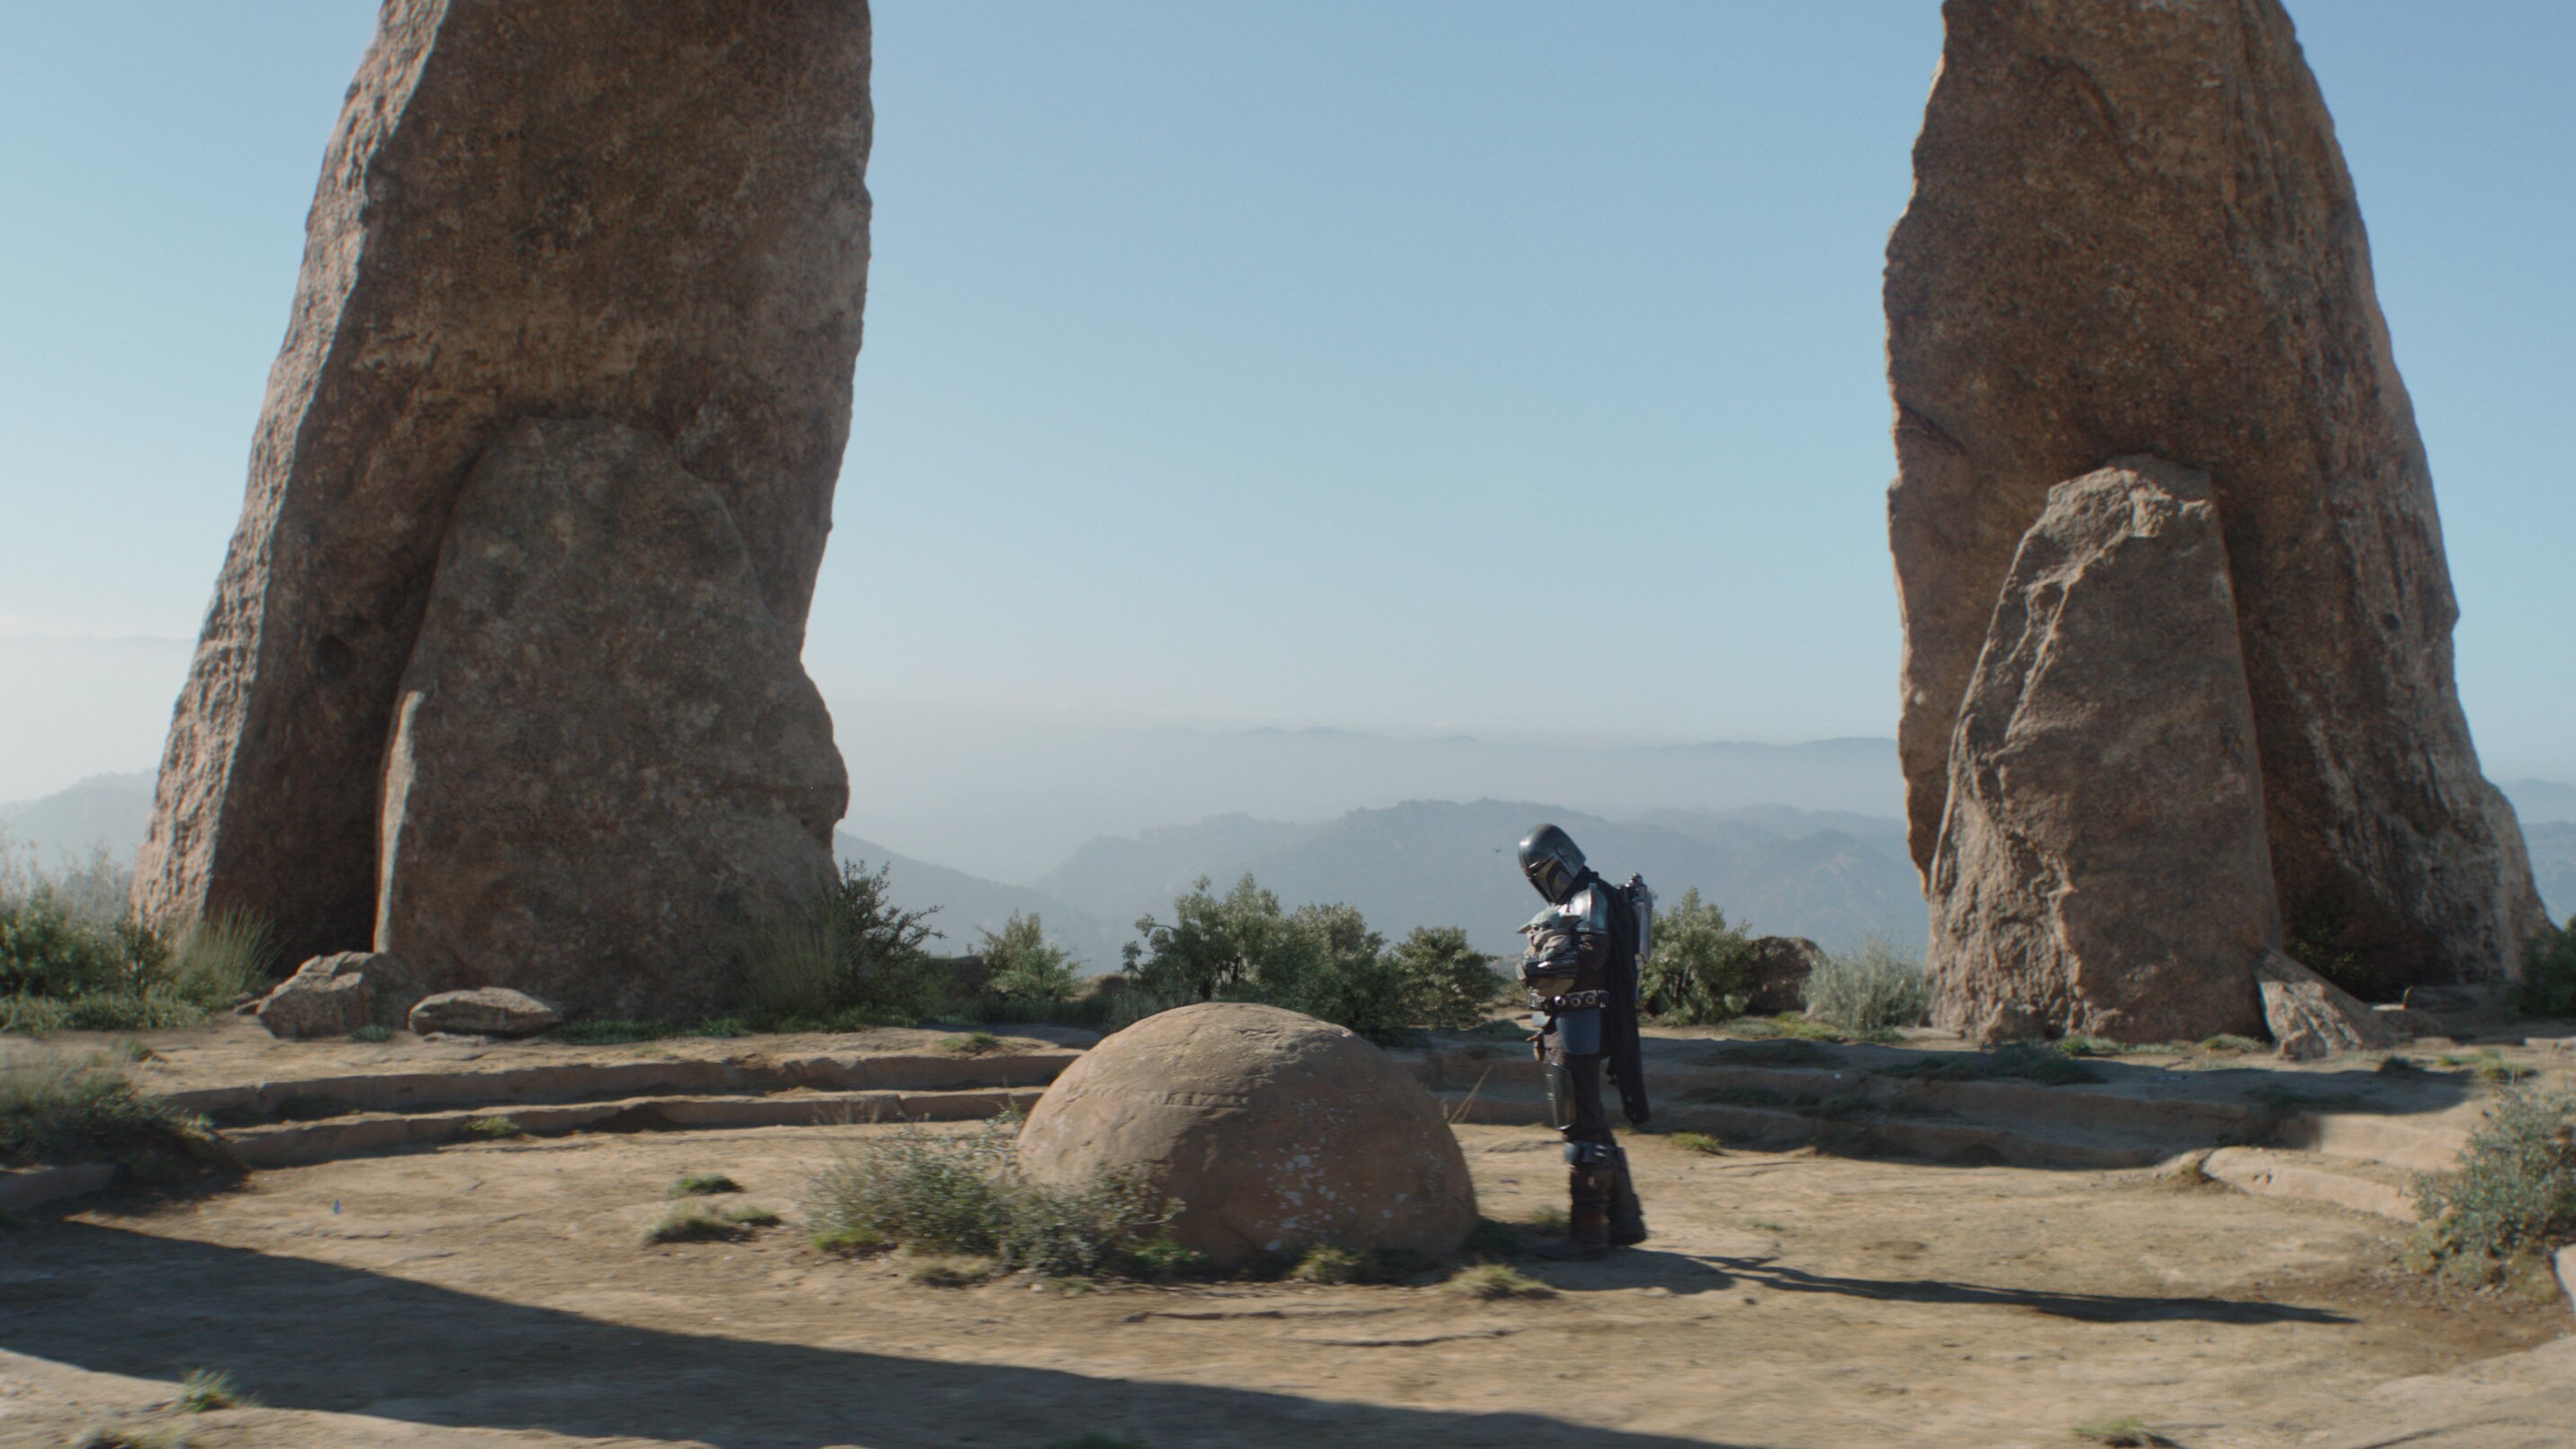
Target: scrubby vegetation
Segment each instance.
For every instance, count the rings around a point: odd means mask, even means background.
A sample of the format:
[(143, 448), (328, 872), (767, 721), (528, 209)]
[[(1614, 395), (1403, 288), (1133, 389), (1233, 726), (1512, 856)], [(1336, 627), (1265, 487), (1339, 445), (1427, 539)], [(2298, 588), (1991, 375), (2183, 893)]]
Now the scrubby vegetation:
[(1750, 938), (1728, 924), (1721, 909), (1693, 889), (1657, 912), (1653, 945), (1640, 980), (1640, 998), (1647, 1012), (1665, 1022), (1676, 1024), (1715, 1024), (1743, 1015), (1749, 997), (1756, 950)]
[(723, 1172), (693, 1172), (684, 1174), (674, 1182), (666, 1195), (675, 1199), (737, 1193), (743, 1191), (739, 1183)]
[(1166, 1276), (1176, 1256), (1162, 1236), (1177, 1206), (1129, 1178), (1113, 1175), (1072, 1187), (1033, 1182), (1017, 1172), (1015, 1146), (1020, 1118), (1011, 1113), (964, 1134), (937, 1133), (910, 1123), (857, 1145), (815, 1177), (808, 1193), (807, 1216), (818, 1246), (842, 1252), (898, 1247), (926, 1254), (990, 1258), (1003, 1269), (1050, 1277)]
[(2576, 916), (2571, 916), (2566, 927), (2533, 944), (2527, 957), (2524, 978), (2517, 991), (2515, 1005), (2522, 1015), (2544, 1017), (2576, 1017)]
[(1296, 1009), (1382, 1039), (1421, 1026), (1464, 1028), (1475, 1024), (1501, 988), (1490, 959), (1472, 948), (1461, 928), (1418, 928), (1392, 950), (1355, 908), (1338, 904), (1302, 906), (1291, 913), (1248, 874), (1221, 898), (1204, 876), (1174, 904), (1172, 921), (1138, 920), (1138, 939), (1125, 949), (1129, 989), (1111, 1004), (1113, 1026), (1186, 1002), (1216, 999), (1260, 1001)]
[(1486, 1263), (1465, 1268), (1449, 1279), (1445, 1287), (1451, 1291), (1480, 1300), (1531, 1299), (1555, 1296), (1555, 1289), (1504, 1264)]
[(932, 910), (906, 911), (888, 899), (886, 867), (870, 873), (861, 862), (851, 862), (805, 911), (767, 924), (754, 938), (743, 970), (743, 1015), (748, 1025), (765, 1030), (828, 1029), (913, 1021), (938, 1014), (949, 1002), (942, 975), (924, 947), (940, 934), (927, 924)]
[(1040, 915), (1014, 912), (999, 933), (981, 932), (981, 953), (989, 971), (989, 992), (1006, 1003), (1023, 1004), (1042, 1009), (1060, 1009), (1075, 999), (1079, 990), (1075, 961), (1069, 951), (1046, 940)]
[(266, 926), (246, 914), (226, 914), (188, 926), (166, 937), (134, 921), (125, 909), (131, 875), (100, 849), (88, 861), (51, 875), (38, 869), (31, 856), (0, 843), (0, 1032), (37, 1033), (56, 1030), (131, 1030), (190, 1025), (267, 983), (276, 956)]
[(738, 1241), (749, 1237), (759, 1228), (778, 1225), (782, 1220), (776, 1212), (749, 1204), (719, 1210), (695, 1199), (681, 1201), (645, 1231), (645, 1242), (652, 1245), (695, 1242)]
[(244, 1406), (253, 1401), (241, 1392), (231, 1375), (222, 1371), (200, 1368), (191, 1371), (185, 1376), (172, 1406), (179, 1412), (193, 1414)]
[(2515, 1085), (2505, 1087), (2465, 1146), (2456, 1169), (2418, 1175), (2412, 1188), (2416, 1210), (2424, 1225), (2425, 1247), (2431, 1259), (2474, 1281), (2489, 1281), (2522, 1260), (2532, 1259), (2576, 1240), (2576, 1093)]
[(1899, 1027), (1921, 1025), (1927, 1017), (1929, 1000), (1921, 962), (1904, 956), (1883, 939), (1871, 938), (1856, 951), (1829, 953), (1817, 962), (1806, 984), (1806, 1015), (1850, 1033), (1865, 1035), (1890, 1032)]
[(103, 1058), (80, 1059), (49, 1050), (24, 1048), (0, 1057), (0, 1164), (13, 1165), (113, 1160), (140, 1166), (149, 1161), (206, 1155), (209, 1140), (202, 1122), (173, 1112), (142, 1094), (120, 1068)]

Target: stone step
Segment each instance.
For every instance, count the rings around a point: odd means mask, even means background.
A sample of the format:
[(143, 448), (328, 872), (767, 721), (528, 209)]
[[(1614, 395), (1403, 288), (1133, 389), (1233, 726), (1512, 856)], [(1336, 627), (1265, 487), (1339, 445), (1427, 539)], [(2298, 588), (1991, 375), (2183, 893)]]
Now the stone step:
[(2320, 1203), (2405, 1222), (2416, 1221), (2409, 1190), (2414, 1173), (2387, 1164), (2303, 1151), (2256, 1147), (2222, 1147), (2200, 1157), (2200, 1172), (2237, 1190), (2254, 1195)]
[[(235, 1161), (249, 1168), (275, 1168), (504, 1136), (553, 1136), (573, 1133), (821, 1125), (863, 1122), (976, 1120), (1034, 1106), (1042, 1088), (1013, 1088), (916, 1091), (798, 1091), (759, 1095), (648, 1095), (605, 1101), (516, 1105), (505, 1111), (471, 1110), (355, 1114), (320, 1120), (272, 1123), (217, 1131)], [(481, 1125), (505, 1119), (510, 1130), (499, 1132)]]
[(830, 1054), (774, 1059), (755, 1056), (731, 1061), (657, 1058), (371, 1073), (319, 1074), (164, 1093), (164, 1104), (233, 1125), (291, 1116), (301, 1118), (616, 1101), (647, 1096), (740, 1096), (794, 1091), (907, 1092), (1043, 1087), (1081, 1054), (1063, 1050), (983, 1054)]
[(114, 1181), (120, 1169), (113, 1163), (98, 1162), (16, 1169), (0, 1169), (0, 1212), (24, 1212), (57, 1201), (103, 1190)]

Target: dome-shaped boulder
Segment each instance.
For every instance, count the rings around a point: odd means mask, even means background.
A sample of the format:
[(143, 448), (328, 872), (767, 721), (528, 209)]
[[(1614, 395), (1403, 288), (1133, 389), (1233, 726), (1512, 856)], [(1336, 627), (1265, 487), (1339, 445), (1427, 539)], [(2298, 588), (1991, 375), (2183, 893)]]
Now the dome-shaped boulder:
[(1100, 1042), (1059, 1077), (1032, 1111), (1019, 1139), (1018, 1165), (1035, 1180), (1069, 1185), (1104, 1171), (1133, 1172), (1183, 1206), (1171, 1229), (1176, 1240), (1221, 1266), (1316, 1244), (1447, 1253), (1457, 1249), (1476, 1220), (1474, 1190), (1463, 1154), (1435, 1102), (1421, 1084), (1364, 1039), (1345, 1029), (1279, 1007), (1223, 1002), (1187, 1006), (1146, 1018)]

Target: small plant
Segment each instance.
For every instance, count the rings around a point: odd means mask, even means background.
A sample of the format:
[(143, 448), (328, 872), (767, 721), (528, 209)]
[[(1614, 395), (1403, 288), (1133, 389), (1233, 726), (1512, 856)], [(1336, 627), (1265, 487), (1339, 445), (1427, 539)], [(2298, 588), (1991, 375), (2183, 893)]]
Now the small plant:
[(1532, 1231), (1542, 1235), (1559, 1234), (1568, 1231), (1570, 1221), (1565, 1209), (1554, 1207), (1543, 1207), (1534, 1211), (1527, 1220), (1527, 1227)]
[(976, 1286), (991, 1280), (999, 1272), (999, 1265), (989, 1259), (979, 1258), (933, 1259), (914, 1266), (906, 1274), (908, 1281), (920, 1286), (936, 1288), (962, 1288)]
[(2223, 1033), (2203, 1039), (2196, 1044), (2196, 1049), (2205, 1053), (2223, 1055), (2242, 1055), (2266, 1050), (2265, 1043), (2243, 1036), (2229, 1033)]
[(1123, 1256), (1122, 1269), (1128, 1276), (1149, 1281), (1159, 1281), (1204, 1275), (1210, 1268), (1206, 1256), (1167, 1237), (1157, 1237), (1138, 1245)]
[(2141, 1419), (2132, 1415), (2075, 1426), (2070, 1432), (2074, 1438), (2113, 1449), (2169, 1449), (2175, 1442), (2156, 1432)]
[(380, 1024), (369, 1024), (358, 1028), (350, 1033), (350, 1041), (366, 1044), (383, 1044), (391, 1042), (394, 1036), (393, 1029)]
[(1881, 1034), (1925, 1022), (1929, 1001), (1921, 963), (1903, 956), (1889, 942), (1873, 936), (1856, 952), (1827, 954), (1817, 962), (1806, 983), (1807, 1016), (1854, 1033)]
[(749, 1022), (770, 1030), (908, 1022), (939, 1014), (950, 1003), (945, 970), (926, 953), (926, 944), (941, 935), (926, 923), (934, 911), (906, 911), (891, 901), (887, 866), (871, 872), (853, 861), (805, 907), (768, 922), (755, 933), (743, 962), (743, 1005)]
[(851, 1257), (871, 1256), (892, 1250), (896, 1245), (882, 1234), (871, 1228), (845, 1225), (817, 1231), (808, 1239), (816, 1249), (830, 1254)]
[(2416, 1211), (2425, 1226), (2426, 1246), (2432, 1258), (2475, 1280), (2490, 1281), (2503, 1264), (2521, 1255), (2542, 1253), (2576, 1239), (2576, 1095), (2512, 1086), (2502, 1091), (2483, 1123), (2471, 1134), (2456, 1169), (2419, 1175), (2412, 1184)]
[(751, 1235), (753, 1225), (711, 1211), (701, 1203), (690, 1201), (674, 1207), (645, 1231), (644, 1240), (647, 1244), (665, 1244), (743, 1240)]
[(772, 1227), (782, 1224), (783, 1218), (776, 1211), (759, 1205), (746, 1204), (723, 1209), (719, 1215), (729, 1222), (748, 1228)]
[(171, 1406), (178, 1412), (193, 1414), (244, 1406), (251, 1401), (238, 1390), (232, 1375), (218, 1370), (199, 1368), (190, 1371), (183, 1379)]
[(1365, 1281), (1368, 1265), (1362, 1255), (1343, 1248), (1326, 1245), (1317, 1245), (1307, 1250), (1287, 1276), (1294, 1281), (1322, 1285), (1343, 1285)]
[(1112, 1173), (1075, 1186), (1039, 1183), (1020, 1176), (1015, 1165), (1017, 1114), (990, 1120), (967, 1134), (938, 1134), (911, 1123), (855, 1147), (813, 1179), (806, 1213), (819, 1235), (854, 1229), (915, 1251), (992, 1258), (1004, 1269), (1057, 1277), (1085, 1277), (1126, 1271), (1127, 1257), (1161, 1238), (1178, 1205), (1149, 1191), (1139, 1179)]
[(1745, 1226), (1755, 1230), (1775, 1233), (1786, 1231), (1785, 1224), (1773, 1219), (1757, 1216), (1744, 1218)]
[(1444, 1287), (1449, 1291), (1480, 1300), (1535, 1299), (1555, 1296), (1555, 1289), (1504, 1264), (1484, 1263), (1463, 1269), (1448, 1280)]
[(693, 1172), (684, 1174), (674, 1182), (666, 1195), (672, 1198), (694, 1197), (743, 1192), (741, 1186), (727, 1174), (720, 1172)]
[(1639, 978), (1640, 997), (1649, 1012), (1662, 1021), (1675, 1024), (1716, 1024), (1742, 1015), (1750, 993), (1757, 952), (1750, 938), (1729, 924), (1717, 904), (1703, 901), (1695, 887), (1657, 915), (1652, 951)]
[(1708, 1134), (1690, 1131), (1669, 1133), (1665, 1140), (1678, 1149), (1697, 1154), (1716, 1156), (1724, 1154), (1725, 1149), (1718, 1139)]
[(2383, 1076), (2418, 1077), (2425, 1075), (2422, 1068), (2411, 1059), (2401, 1055), (2391, 1054), (2380, 1061), (2375, 1068), (2376, 1073)]
[(2075, 1057), (2117, 1057), (2129, 1049), (2121, 1043), (2081, 1033), (2069, 1033), (2056, 1042), (2057, 1049), (2067, 1055)]
[(1004, 998), (1036, 1004), (1061, 1005), (1074, 999), (1078, 989), (1075, 960), (1067, 950), (1046, 940), (1040, 915), (1013, 912), (1000, 932), (981, 931), (981, 952), (991, 971), (990, 990)]
[(166, 976), (179, 995), (205, 1008), (220, 1008), (267, 983), (277, 956), (272, 930), (265, 921), (247, 911), (227, 911), (183, 926), (171, 943)]
[(980, 1054), (996, 1050), (1002, 1046), (1002, 1039), (990, 1032), (978, 1031), (970, 1034), (955, 1035), (944, 1038), (940, 1043), (941, 1049), (958, 1054)]
[(470, 1119), (462, 1126), (462, 1131), (467, 1135), (488, 1140), (502, 1140), (522, 1135), (524, 1129), (507, 1115), (482, 1115)]
[(139, 1040), (129, 1038), (118, 1043), (112, 1052), (115, 1059), (127, 1064), (140, 1064), (157, 1059), (159, 1055), (151, 1046)]
[(173, 1112), (141, 1094), (120, 1068), (103, 1060), (79, 1060), (45, 1049), (0, 1055), (0, 1164), (33, 1164), (178, 1155), (198, 1157), (208, 1149), (203, 1123)]
[(2516, 993), (2515, 1006), (2523, 1015), (2537, 1017), (2576, 1018), (2576, 916), (2571, 916), (2565, 928), (2551, 932), (2531, 946), (2524, 975)]

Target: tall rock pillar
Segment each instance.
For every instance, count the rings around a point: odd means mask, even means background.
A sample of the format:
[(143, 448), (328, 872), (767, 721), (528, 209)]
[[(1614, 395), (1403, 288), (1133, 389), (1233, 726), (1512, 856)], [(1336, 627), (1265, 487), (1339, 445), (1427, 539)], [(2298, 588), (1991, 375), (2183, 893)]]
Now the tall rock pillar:
[(2054, 486), (2127, 454), (2153, 454), (2208, 476), (2232, 574), (2274, 879), (2286, 926), (2383, 988), (2505, 974), (2545, 922), (2512, 811), (2481, 775), (2452, 677), (2455, 612), (2427, 463), (2374, 293), (2363, 221), (2323, 102), (2278, 0), (1946, 0), (1944, 53), (1914, 154), (1915, 192), (1888, 245), (1885, 296), (1899, 475), (1889, 494), (1890, 528), (1906, 631), (1900, 740), (1915, 860), (1929, 871), (1954, 783), (1949, 747), (2008, 568)]
[(562, 0), (388, 0), (325, 155), (292, 314), (254, 440), (245, 504), (173, 723), (134, 893), (138, 910), (156, 920), (241, 908), (268, 918), (290, 957), (368, 944), (375, 922), (381, 785), (399, 683), (414, 649), (450, 516), (475, 461), (519, 419), (596, 419), (634, 430), (721, 501), (762, 602), (791, 651), (800, 643), (846, 437), (867, 267), (870, 23), (864, 0)]

